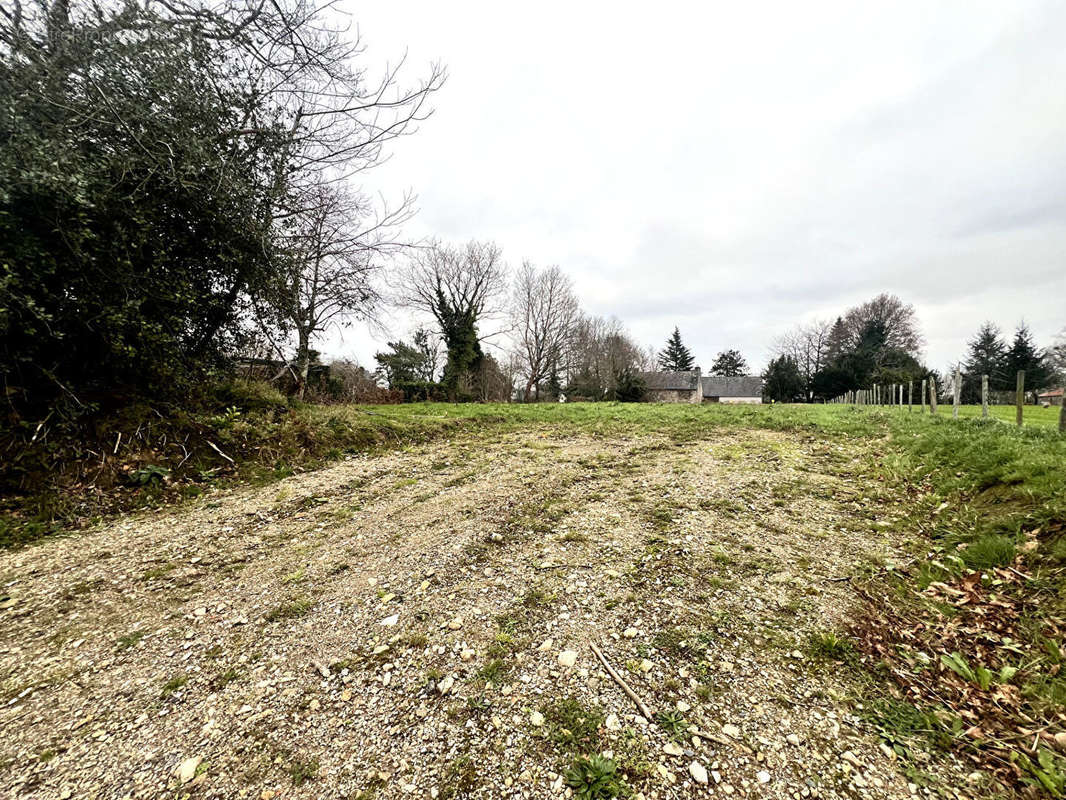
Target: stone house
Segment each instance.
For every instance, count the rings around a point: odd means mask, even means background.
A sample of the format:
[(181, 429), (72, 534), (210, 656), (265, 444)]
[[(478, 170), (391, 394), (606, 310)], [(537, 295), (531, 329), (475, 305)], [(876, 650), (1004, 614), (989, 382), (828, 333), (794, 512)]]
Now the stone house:
[(715, 376), (704, 376), (701, 381), (703, 402), (733, 404), (761, 404), (763, 383), (762, 378), (758, 376), (737, 376), (733, 377)]
[(647, 387), (645, 399), (650, 402), (679, 403), (700, 403), (702, 399), (700, 371), (698, 367), (694, 370), (677, 372), (663, 371), (641, 372), (640, 376), (644, 381)]

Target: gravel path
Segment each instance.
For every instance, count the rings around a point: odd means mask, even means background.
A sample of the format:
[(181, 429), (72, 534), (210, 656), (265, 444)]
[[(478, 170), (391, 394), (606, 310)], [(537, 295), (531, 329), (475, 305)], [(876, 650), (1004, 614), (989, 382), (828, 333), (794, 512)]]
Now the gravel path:
[[(215, 493), (174, 511), (123, 518), (88, 533), (0, 555), (0, 792), (7, 797), (75, 798), (163, 797), (342, 798), (564, 797), (570, 794), (562, 773), (581, 752), (605, 751), (624, 768), (631, 787), (644, 797), (911, 797), (914, 790), (845, 700), (849, 685), (809, 649), (811, 634), (838, 629), (851, 596), (845, 577), (862, 563), (894, 556), (890, 528), (848, 473), (856, 452), (797, 434), (711, 431), (703, 442), (565, 437), (547, 431), (450, 442), (350, 460), (266, 486)], [(647, 721), (596, 660), (592, 641), (659, 718)]]

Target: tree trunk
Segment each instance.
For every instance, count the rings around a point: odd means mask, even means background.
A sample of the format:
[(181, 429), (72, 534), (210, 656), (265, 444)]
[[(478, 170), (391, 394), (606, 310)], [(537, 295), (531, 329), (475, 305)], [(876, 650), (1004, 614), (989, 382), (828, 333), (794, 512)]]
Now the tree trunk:
[(297, 369), (297, 397), (302, 400), (304, 398), (309, 374), (310, 358), (309, 336), (301, 330), (298, 335), (298, 343), (296, 363)]

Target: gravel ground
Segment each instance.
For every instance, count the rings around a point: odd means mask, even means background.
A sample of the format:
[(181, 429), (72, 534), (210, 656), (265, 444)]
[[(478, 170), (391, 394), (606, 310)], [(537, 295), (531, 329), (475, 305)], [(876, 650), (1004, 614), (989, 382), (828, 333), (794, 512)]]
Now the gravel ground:
[[(572, 794), (561, 774), (581, 752), (604, 751), (624, 767), (633, 792), (644, 797), (905, 798), (933, 793), (911, 785), (858, 717), (846, 676), (807, 647), (812, 633), (838, 630), (852, 596), (846, 577), (860, 564), (894, 557), (891, 520), (876, 518), (860, 484), (847, 476), (856, 452), (795, 433), (709, 431), (707, 440), (679, 444), (653, 438), (602, 440), (541, 432), (448, 442), (347, 461), (263, 487), (216, 492), (175, 510), (122, 518), (87, 533), (0, 555), (0, 793), (9, 797), (71, 798), (170, 797), (223, 798), (564, 797)], [(597, 660), (589, 644), (597, 643), (612, 666), (659, 718), (647, 721)], [(969, 796), (952, 787), (951, 764), (940, 764), (944, 796)]]

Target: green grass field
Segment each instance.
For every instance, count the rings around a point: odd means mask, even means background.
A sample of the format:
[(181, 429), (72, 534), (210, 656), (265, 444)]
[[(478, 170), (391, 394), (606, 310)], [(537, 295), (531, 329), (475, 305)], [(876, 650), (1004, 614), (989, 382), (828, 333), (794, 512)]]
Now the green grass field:
[[(1023, 412), (1023, 424), (1028, 425), (1049, 427), (1054, 428), (1058, 426), (1060, 409), (1056, 407), (1045, 408), (1034, 405), (1025, 405)], [(1014, 405), (992, 405), (989, 410), (991, 418), (1009, 423), (1013, 425), (1016, 419), (1016, 410)], [(961, 405), (959, 411), (959, 417), (971, 419), (981, 418), (982, 410), (980, 405)], [(937, 416), (953, 417), (953, 407), (949, 404), (938, 404)], [(912, 412), (908, 412), (907, 407), (893, 409), (905, 413), (921, 413), (920, 407), (914, 408)], [(924, 414), (929, 415), (929, 411), (927, 407)]]

